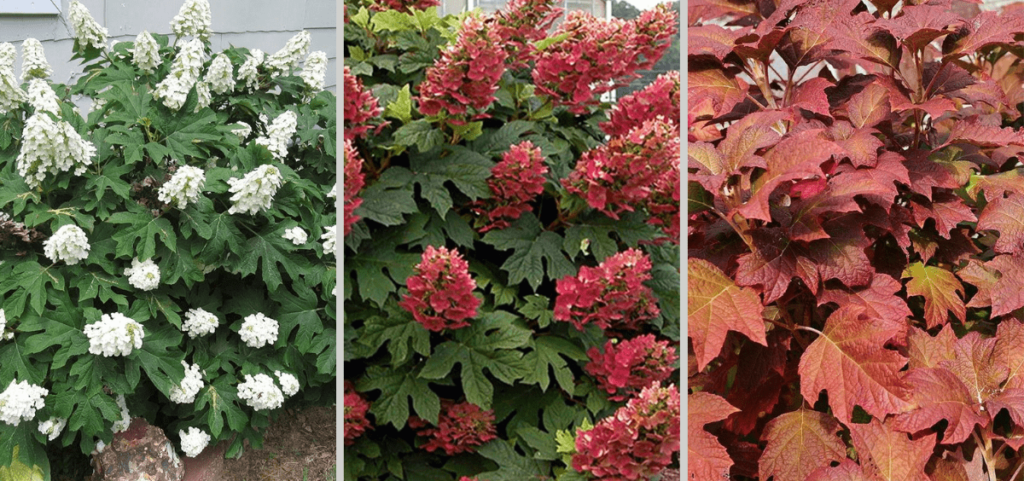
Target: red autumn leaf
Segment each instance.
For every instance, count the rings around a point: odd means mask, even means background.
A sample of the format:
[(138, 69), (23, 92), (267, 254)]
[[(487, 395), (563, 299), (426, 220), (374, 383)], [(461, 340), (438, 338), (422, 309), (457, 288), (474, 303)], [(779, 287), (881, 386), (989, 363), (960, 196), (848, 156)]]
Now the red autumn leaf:
[(908, 369), (932, 368), (938, 367), (942, 361), (954, 359), (955, 355), (954, 349), (957, 339), (951, 326), (943, 326), (936, 336), (932, 336), (925, 331), (915, 327), (911, 328), (908, 334), (907, 348), (909, 357)]
[(995, 337), (996, 341), (994, 356), (994, 362), (1006, 366), (1008, 374), (1003, 388), (1024, 388), (1024, 349), (1020, 349), (1024, 344), (1024, 324), (1015, 318), (1008, 318), (999, 323)]
[(717, 395), (701, 392), (696, 392), (688, 395), (687, 403), (688, 423), (688, 478), (693, 479), (726, 479), (733, 462), (725, 448), (716, 437), (704, 429), (705, 425), (722, 420), (737, 409)]
[(949, 27), (962, 24), (963, 20), (958, 16), (944, 7), (925, 5), (908, 5), (901, 9), (900, 15), (893, 19), (879, 19), (877, 24), (892, 33), (901, 44), (906, 46), (912, 51), (921, 49), (934, 40), (952, 32)]
[(936, 435), (932, 434), (916, 440), (909, 439), (907, 434), (893, 429), (890, 422), (883, 423), (873, 418), (869, 424), (850, 424), (851, 439), (863, 464), (869, 465), (865, 470), (886, 481), (919, 481), (927, 479), (924, 469), (932, 453), (935, 443)]
[(737, 29), (728, 29), (713, 24), (687, 28), (688, 55), (711, 55), (721, 60), (731, 52), (737, 40), (750, 32), (752, 27), (745, 27)]
[(849, 425), (855, 405), (859, 405), (868, 413), (877, 418), (909, 409), (907, 385), (901, 380), (899, 372), (908, 360), (896, 351), (887, 350), (881, 346), (893, 335), (886, 327), (886, 323), (863, 315), (863, 310), (857, 306), (839, 307), (827, 320), (821, 335), (811, 343), (801, 357), (798, 370), (801, 377), (801, 393), (807, 400), (816, 400), (821, 390), (827, 391), (830, 405), (837, 419)]
[(701, 259), (691, 258), (688, 261), (688, 334), (692, 341), (699, 370), (703, 370), (711, 360), (718, 356), (725, 341), (727, 331), (731, 330), (742, 333), (755, 342), (766, 346), (764, 321), (761, 316), (762, 305), (755, 292), (751, 289), (740, 287), (714, 265)]
[(851, 98), (847, 105), (848, 116), (851, 123), (858, 129), (873, 127), (888, 118), (892, 112), (888, 91), (879, 84), (870, 84)]
[(725, 16), (734, 16), (741, 17), (758, 12), (755, 0), (691, 0), (687, 2), (688, 14), (688, 18), (691, 23), (703, 20), (718, 18)]
[(1006, 378), (1008, 374), (1008, 368), (994, 361), (995, 338), (984, 338), (976, 330), (968, 333), (954, 344), (954, 358), (940, 362), (939, 366), (948, 370), (957, 376), (966, 387), (972, 399), (979, 403), (987, 401), (990, 397), (998, 392), (1000, 385)]
[(790, 240), (781, 228), (766, 228), (751, 232), (751, 239), (756, 251), (740, 256), (737, 260), (738, 266), (735, 276), (737, 285), (749, 287), (758, 287), (763, 292), (765, 305), (775, 301), (785, 293), (794, 278), (800, 278), (813, 293), (817, 293), (819, 281), (818, 271), (813, 261), (809, 259), (805, 248)]
[(708, 68), (701, 70), (687, 72), (688, 85), (687, 96), (688, 102), (692, 105), (706, 99), (711, 100), (715, 117), (729, 113), (735, 106), (746, 98), (747, 84), (733, 75), (728, 75), (723, 70), (716, 68)]
[(838, 466), (832, 467), (831, 466), (818, 468), (807, 477), (805, 481), (878, 481), (880, 478), (872, 474), (865, 473), (862, 467), (849, 459), (845, 459)]
[(872, 15), (866, 12), (861, 12), (855, 16), (840, 16), (832, 23), (828, 24), (826, 32), (833, 37), (833, 48), (845, 51), (856, 57), (888, 67), (899, 69), (900, 57), (901, 50), (897, 47), (896, 39), (889, 33), (881, 29), (875, 24), (876, 20)]
[(762, 438), (767, 444), (759, 461), (759, 479), (768, 479), (773, 476), (775, 481), (804, 481), (812, 471), (823, 466), (827, 466), (833, 461), (839, 461), (846, 458), (846, 445), (837, 434), (840, 428), (839, 423), (829, 415), (808, 409), (799, 410), (780, 415), (767, 424)]
[[(879, 157), (879, 149), (884, 147), (884, 143), (874, 134), (880, 133), (872, 128), (854, 129), (852, 125), (845, 121), (838, 121), (828, 131), (829, 138), (835, 142), (843, 151), (843, 155), (847, 157), (855, 167), (874, 167)], [(895, 154), (892, 152), (886, 152), (883, 154)]]
[(789, 332), (776, 329), (767, 334), (768, 347), (755, 344), (750, 344), (744, 347), (736, 364), (736, 374), (726, 400), (741, 411), (732, 414), (723, 422), (723, 428), (739, 435), (746, 435), (755, 429), (759, 421), (772, 410), (778, 401), (781, 390), (793, 380), (786, 376), (787, 356), (792, 337)]
[(1002, 390), (990, 398), (986, 404), (989, 411), (994, 418), (1002, 409), (1006, 409), (1013, 422), (1018, 426), (1024, 426), (1024, 389), (1016, 388)]
[(872, 241), (865, 236), (861, 223), (854, 223), (836, 223), (826, 226), (826, 231), (831, 237), (811, 242), (808, 247), (812, 259), (816, 262), (820, 278), (823, 282), (832, 279), (837, 279), (848, 287), (856, 287), (868, 285), (875, 273), (866, 252)]
[(961, 28), (957, 35), (948, 36), (943, 43), (943, 59), (951, 59), (973, 53), (985, 46), (995, 44), (1014, 44), (1013, 34), (1024, 30), (1024, 26), (1019, 15), (1002, 15), (994, 11), (984, 11), (968, 21), (967, 25)]
[(881, 273), (871, 277), (870, 283), (866, 286), (854, 289), (846, 288), (825, 288), (818, 297), (818, 305), (830, 303), (840, 306), (859, 306), (863, 308), (866, 315), (888, 323), (889, 329), (899, 336), (901, 332), (905, 335), (909, 325), (906, 320), (912, 313), (904, 300), (896, 295), (902, 288), (901, 282)]
[(943, 444), (958, 444), (970, 437), (975, 425), (987, 426), (990, 420), (981, 402), (972, 397), (968, 389), (955, 374), (943, 368), (922, 368), (910, 370), (903, 379), (912, 386), (913, 398), (916, 409), (899, 415), (894, 420), (893, 427), (898, 430), (911, 433), (927, 429), (941, 420), (947, 420), (948, 424), (944, 433)]
[(962, 285), (952, 272), (940, 267), (923, 265), (920, 261), (908, 266), (903, 273), (902, 278), (911, 278), (906, 287), (908, 296), (923, 296), (925, 301), (924, 308), (925, 319), (929, 328), (946, 324), (950, 311), (956, 319), (963, 321), (967, 310), (961, 297), (964, 293)]
[(974, 117), (957, 121), (953, 126), (946, 141), (935, 150), (957, 142), (963, 142), (983, 147), (998, 147), (1010, 144), (1015, 145), (1024, 145), (1024, 133), (1009, 127), (1001, 128), (997, 126), (982, 124)]
[(795, 92), (791, 97), (789, 105), (803, 109), (823, 116), (832, 117), (825, 89), (833, 86), (833, 84), (827, 80), (822, 78), (813, 78), (795, 87)]
[(1024, 169), (1019, 168), (1010, 171), (986, 175), (976, 175), (971, 178), (971, 182), (966, 189), (967, 194), (975, 199), (982, 191), (987, 199), (995, 199), (1003, 196), (1009, 193), (1024, 195)]
[(942, 151), (932, 154), (922, 151), (916, 151), (908, 153), (905, 165), (909, 172), (910, 186), (914, 192), (922, 195), (931, 201), (933, 193), (933, 188), (943, 188), (956, 189), (967, 183), (970, 177), (973, 166), (971, 162), (959, 158), (956, 154), (963, 151), (954, 147), (948, 147)]
[(996, 252), (1018, 254), (1024, 252), (1024, 195), (1018, 194), (1011, 194), (1008, 198), (998, 197), (990, 201), (981, 213), (977, 220), (977, 230), (994, 230), (1000, 234), (993, 247)]
[(936, 460), (934, 469), (929, 479), (932, 481), (989, 481), (988, 475), (983, 471), (983, 456), (976, 452), (972, 461), (966, 461), (962, 452), (962, 448), (959, 448), (954, 452), (947, 451), (943, 453), (943, 457)]
[(911, 200), (910, 205), (914, 219), (918, 226), (925, 227), (927, 219), (933, 219), (938, 234), (944, 238), (949, 239), (951, 231), (955, 229), (960, 222), (974, 222), (978, 221), (971, 208), (964, 203), (957, 195), (946, 193), (936, 194), (931, 202), (925, 201)]
[(803, 5), (798, 11), (789, 27), (788, 38), (788, 47), (780, 48), (780, 54), (790, 68), (809, 64), (830, 55), (832, 50), (836, 48), (834, 44), (834, 34), (829, 31), (832, 23), (848, 17), (850, 12), (859, 2), (852, 0), (814, 0)]
[(1024, 279), (1024, 258), (1017, 255), (1000, 255), (983, 264), (973, 259), (962, 269), (957, 274), (966, 282), (976, 287), (978, 291), (967, 305), (969, 307), (986, 307), (991, 306), (991, 316), (996, 317), (1005, 315), (1024, 306)]
[(724, 183), (732, 172), (724, 157), (713, 144), (705, 142), (690, 142), (687, 149), (688, 161), (688, 168), (696, 169), (695, 173), (690, 174), (690, 179), (699, 183), (708, 191), (713, 193), (719, 191)]
[(792, 115), (784, 111), (765, 111), (751, 114), (736, 122), (729, 127), (725, 138), (719, 145), (719, 149), (725, 157), (729, 172), (736, 172), (745, 167), (766, 167), (765, 159), (755, 155), (758, 150), (778, 144), (782, 137), (773, 127), (778, 122), (792, 119)]
[(898, 193), (896, 183), (905, 184), (910, 182), (909, 174), (900, 154), (887, 151), (878, 157), (876, 164), (871, 168), (857, 168), (851, 165), (843, 164), (837, 167), (834, 173), (834, 183), (853, 184), (849, 192), (854, 192), (867, 200), (888, 210)]
[(924, 71), (923, 83), (928, 89), (926, 95), (931, 96), (947, 94), (959, 91), (978, 82), (968, 71), (952, 63), (946, 64), (931, 63), (925, 66)]

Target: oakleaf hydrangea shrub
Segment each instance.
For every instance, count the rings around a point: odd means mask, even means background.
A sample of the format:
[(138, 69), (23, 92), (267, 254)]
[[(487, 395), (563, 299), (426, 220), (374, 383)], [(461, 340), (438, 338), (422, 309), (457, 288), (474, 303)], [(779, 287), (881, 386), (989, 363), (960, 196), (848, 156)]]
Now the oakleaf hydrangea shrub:
[[(344, 259), (344, 427), (345, 479), (525, 480), (656, 479), (679, 462), (679, 283), (680, 73), (666, 73), (647, 88), (610, 104), (601, 95), (627, 83), (656, 61), (678, 31), (678, 13), (662, 5), (633, 20), (602, 20), (577, 12), (555, 27), (564, 7), (551, 0), (513, 0), (498, 12), (438, 16), (435, 1), (346, 1), (343, 121), (343, 239), (320, 239), (326, 253), (334, 241)], [(312, 241), (314, 231), (288, 233), (287, 239)]]
[[(216, 52), (208, 39), (217, 30), (207, 0), (188, 0), (169, 24), (173, 37), (142, 31), (131, 41), (111, 43), (85, 7), (72, 0), (68, 20), (75, 33), (74, 57), (83, 73), (73, 85), (57, 82), (39, 41), (0, 45), (0, 386), (0, 470), (21, 463), (48, 472), (47, 448), (98, 451), (137, 416), (162, 427), (184, 456), (194, 456), (208, 444), (229, 441), (227, 456), (239, 456), (245, 440), (258, 448), (262, 429), (281, 406), (292, 404), (334, 404), (336, 272), (333, 242), (336, 225), (336, 95), (324, 90), (327, 59), (304, 31), (269, 55), (235, 46)], [(307, 242), (306, 233), (316, 233), (320, 242)]]

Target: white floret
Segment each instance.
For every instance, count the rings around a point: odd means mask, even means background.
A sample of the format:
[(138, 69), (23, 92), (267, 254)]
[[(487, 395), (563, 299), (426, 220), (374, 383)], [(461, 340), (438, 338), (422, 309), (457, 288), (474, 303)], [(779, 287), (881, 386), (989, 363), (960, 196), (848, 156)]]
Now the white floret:
[(262, 211), (269, 210), (273, 202), (273, 198), (283, 181), (283, 177), (279, 169), (271, 165), (262, 165), (240, 179), (236, 178), (231, 178), (227, 181), (230, 186), (229, 192), (234, 194), (230, 199), (234, 204), (227, 210), (231, 214), (242, 213), (255, 214)]
[(8, 340), (12, 339), (14, 335), (13, 332), (5, 333), (5, 329), (7, 320), (6, 319), (6, 315), (4, 309), (0, 308), (0, 340)]
[(67, 121), (55, 121), (43, 112), (36, 112), (26, 121), (22, 133), (22, 145), (16, 161), (18, 172), (31, 188), (38, 187), (48, 174), (56, 174), (74, 169), (74, 175), (81, 176), (92, 163), (92, 159), (96, 154), (96, 148), (91, 142), (85, 141)]
[(179, 167), (171, 179), (162, 186), (158, 192), (158, 199), (162, 202), (169, 204), (174, 205), (179, 209), (185, 209), (188, 204), (198, 202), (202, 190), (205, 184), (205, 173), (202, 168), (184, 165)]
[(324, 227), (325, 233), (321, 236), (321, 240), (323, 240), (323, 250), (325, 255), (336, 256), (336, 225), (332, 226)]
[(300, 76), (310, 92), (303, 98), (306, 103), (318, 92), (322, 91), (324, 87), (328, 63), (328, 58), (325, 52), (321, 51), (316, 51), (309, 54), (305, 62)]
[(205, 39), (209, 37), (212, 19), (210, 6), (207, 0), (187, 0), (180, 9), (178, 14), (173, 18), (171, 24), (172, 30), (177, 37), (189, 36), (193, 36)]
[(116, 402), (120, 409), (121, 417), (119, 420), (114, 422), (112, 426), (112, 433), (118, 433), (127, 430), (131, 423), (131, 417), (123, 394), (119, 394), (116, 399)]
[(241, 122), (234, 124), (238, 126), (230, 131), (238, 136), (240, 142), (243, 142), (249, 136), (252, 131), (251, 127), (247, 124)]
[(265, 53), (258, 49), (251, 49), (250, 54), (240, 67), (238, 74), (238, 79), (245, 82), (247, 91), (255, 91), (259, 84), (259, 80), (258, 67), (264, 63)]
[(105, 49), (108, 35), (107, 28), (100, 26), (92, 16), (86, 7), (76, 0), (72, 0), (69, 6), (69, 19), (80, 48), (84, 49), (86, 45), (91, 45), (98, 49)]
[(55, 440), (60, 434), (68, 422), (66, 418), (51, 417), (46, 421), (40, 423), (38, 429), (40, 433), (47, 436), (48, 440), (51, 441)]
[(164, 105), (173, 110), (179, 110), (186, 100), (188, 94), (198, 81), (205, 58), (204, 46), (201, 40), (195, 38), (183, 44), (172, 64), (171, 70), (167, 77), (157, 84), (154, 94), (155, 97), (163, 100)]
[(21, 77), (23, 81), (27, 81), (32, 78), (40, 78), (44, 79), (50, 77), (53, 72), (45, 57), (44, 50), (41, 43), (36, 38), (28, 38), (22, 42), (22, 56), (23, 60)]
[(42, 79), (34, 78), (29, 80), (28, 95), (28, 101), (36, 111), (41, 111), (50, 112), (57, 116), (61, 114), (58, 98), (48, 82)]
[(182, 325), (182, 330), (192, 338), (204, 336), (213, 333), (219, 325), (218, 318), (213, 314), (201, 308), (194, 308), (186, 312), (185, 319)]
[(140, 262), (137, 258), (133, 258), (132, 267), (124, 269), (124, 275), (129, 277), (128, 281), (131, 286), (142, 291), (148, 291), (156, 289), (159, 285), (160, 279), (160, 274), (159, 267), (150, 259)]
[(181, 362), (185, 369), (185, 376), (181, 383), (172, 387), (169, 396), (170, 400), (175, 403), (184, 404), (193, 403), (197, 395), (204, 385), (199, 365), (197, 364), (190, 365), (183, 360)]
[(47, 258), (55, 263), (60, 261), (64, 261), (69, 265), (74, 265), (88, 257), (90, 246), (85, 233), (80, 227), (69, 224), (61, 227), (49, 238), (44, 243), (44, 253)]
[(295, 112), (291, 111), (285, 111), (276, 118), (268, 127), (268, 136), (256, 138), (255, 142), (268, 148), (273, 155), (275, 159), (283, 161), (287, 154), (288, 146), (297, 129), (297, 116)]
[(290, 38), (283, 48), (266, 59), (266, 63), (272, 77), (287, 73), (296, 68), (307, 54), (311, 42), (311, 38), (308, 31), (303, 31)]
[(282, 388), (282, 391), (285, 395), (290, 397), (297, 393), (300, 387), (299, 383), (296, 377), (289, 373), (278, 371), (274, 371)]
[(0, 116), (4, 115), (8, 112), (18, 109), (21, 103), (27, 100), (26, 92), (20, 88), (20, 84), (15, 75), (13, 66), (15, 59), (15, 55), (16, 51), (13, 45), (9, 43), (0, 43)]
[(196, 112), (209, 106), (212, 102), (212, 98), (209, 86), (206, 82), (197, 82), (195, 85), (197, 93), (197, 104), (194, 110)]
[(260, 373), (254, 376), (250, 375), (245, 375), (245, 382), (238, 384), (238, 398), (244, 400), (247, 405), (258, 411), (278, 408), (283, 404), (284, 398), (282, 391), (275, 385), (272, 378), (265, 374)]
[(214, 58), (204, 79), (209, 85), (212, 92), (219, 94), (224, 94), (234, 90), (235, 83), (233, 77), (233, 67), (230, 60), (227, 55), (220, 53)]
[(140, 69), (148, 74), (152, 74), (161, 62), (159, 54), (159, 45), (148, 31), (143, 31), (136, 36), (133, 48), (130, 50), (133, 54), (133, 63)]
[(277, 341), (279, 325), (277, 321), (268, 317), (261, 313), (256, 313), (246, 317), (239, 331), (242, 340), (249, 346), (255, 348), (260, 348), (266, 345), (275, 343)]
[(181, 439), (181, 448), (187, 457), (196, 457), (207, 447), (211, 439), (209, 434), (195, 427), (189, 427), (188, 432), (179, 429), (179, 435)]
[(144, 333), (142, 325), (136, 321), (119, 313), (103, 314), (100, 321), (86, 325), (84, 331), (90, 342), (89, 353), (106, 357), (117, 356), (127, 356), (134, 349), (142, 348)]
[(308, 234), (300, 227), (297, 226), (290, 229), (287, 229), (282, 237), (286, 239), (291, 241), (295, 245), (302, 245), (306, 243), (308, 239)]
[(8, 386), (0, 395), (0, 420), (12, 426), (18, 426), (21, 421), (30, 421), (35, 417), (36, 411), (44, 407), (44, 397), (50, 392), (46, 389), (32, 384), (25, 380), (18, 382), (12, 380)]
[(337, 184), (334, 184), (331, 189), (327, 195), (328, 198), (336, 198), (337, 196)]

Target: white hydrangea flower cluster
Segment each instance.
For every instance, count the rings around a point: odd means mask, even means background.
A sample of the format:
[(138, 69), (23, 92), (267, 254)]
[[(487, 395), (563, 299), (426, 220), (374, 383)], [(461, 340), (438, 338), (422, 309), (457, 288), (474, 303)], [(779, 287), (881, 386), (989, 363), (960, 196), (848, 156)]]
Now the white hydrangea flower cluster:
[(180, 9), (178, 14), (173, 18), (171, 24), (172, 30), (178, 38), (185, 36), (192, 36), (204, 39), (208, 38), (210, 33), (210, 26), (212, 21), (210, 6), (208, 0), (187, 0)]
[(296, 377), (292, 374), (279, 371), (275, 371), (275, 373), (281, 386), (284, 395), (290, 397), (298, 392), (300, 386)]
[(277, 341), (279, 325), (277, 321), (268, 317), (261, 313), (256, 313), (246, 317), (239, 331), (239, 334), (244, 342), (249, 346), (255, 348), (260, 348), (266, 345), (272, 344)]
[(142, 325), (136, 321), (119, 313), (103, 314), (100, 321), (86, 325), (84, 331), (90, 342), (89, 353), (106, 357), (117, 356), (127, 356), (134, 349), (142, 348), (144, 333)]
[(244, 141), (251, 133), (252, 131), (251, 127), (247, 124), (240, 122), (235, 125), (239, 126), (231, 130), (233, 134), (234, 132), (238, 137), (240, 142)]
[(235, 82), (233, 78), (233, 67), (229, 58), (224, 54), (220, 52), (213, 60), (204, 78), (205, 82), (209, 84), (210, 88), (214, 93), (223, 94), (234, 91)]
[(21, 421), (29, 421), (34, 418), (37, 410), (44, 407), (44, 398), (49, 392), (48, 390), (24, 380), (19, 383), (13, 379), (6, 389), (0, 395), (0, 420), (12, 426), (18, 426)]
[(310, 91), (305, 100), (306, 103), (317, 93), (323, 90), (324, 86), (328, 63), (328, 58), (325, 52), (321, 51), (316, 51), (309, 54), (305, 62), (300, 76)]
[(337, 184), (336, 184), (332, 186), (332, 188), (327, 195), (328, 198), (336, 198), (337, 196)]
[(308, 31), (304, 30), (291, 38), (283, 48), (266, 59), (267, 65), (272, 77), (287, 73), (291, 70), (297, 68), (300, 63), (307, 54), (311, 41), (311, 37)]
[(174, 110), (179, 110), (186, 100), (188, 94), (198, 80), (205, 60), (204, 46), (201, 40), (195, 38), (182, 45), (172, 64), (171, 71), (168, 76), (156, 85), (154, 97), (162, 99), (165, 106)]
[(38, 428), (39, 432), (46, 436), (50, 441), (56, 440), (66, 425), (68, 419), (56, 417), (52, 417), (47, 420), (39, 424)]
[(192, 339), (213, 333), (219, 325), (219, 321), (215, 315), (201, 308), (194, 308), (186, 312), (185, 316), (185, 320), (182, 325), (182, 330)]
[(289, 240), (295, 245), (302, 245), (306, 243), (308, 239), (308, 235), (301, 227), (297, 226), (286, 230), (282, 237), (287, 240)]
[(136, 36), (132, 51), (134, 65), (143, 71), (147, 74), (152, 74), (160, 64), (159, 49), (159, 45), (148, 31), (143, 31)]
[(112, 433), (118, 433), (127, 430), (131, 423), (131, 417), (123, 394), (119, 394), (116, 399), (116, 402), (120, 409), (122, 418), (112, 424)]
[(0, 309), (0, 340), (11, 340), (14, 336), (13, 331), (5, 334), (6, 320), (6, 315), (4, 309)]
[(250, 92), (255, 90), (258, 86), (258, 67), (264, 63), (265, 53), (258, 49), (251, 49), (250, 54), (240, 67), (238, 74), (238, 79), (245, 81), (246, 87)]
[(6, 113), (17, 109), (27, 98), (25, 92), (20, 88), (20, 84), (15, 76), (13, 66), (15, 61), (16, 49), (11, 43), (0, 43), (0, 115), (6, 115)]
[(69, 224), (61, 227), (49, 238), (44, 243), (44, 253), (46, 257), (54, 263), (62, 261), (69, 265), (74, 265), (87, 258), (90, 250), (90, 246), (88, 240), (84, 231), (76, 225)]
[(84, 173), (96, 154), (96, 149), (92, 143), (83, 139), (75, 129), (67, 121), (55, 121), (45, 114), (37, 111), (27, 120), (23, 129), (22, 138), (23, 143), (17, 159), (18, 173), (23, 177), (30, 188), (37, 188), (46, 177), (47, 173), (56, 174), (69, 171), (74, 167), (74, 175), (78, 176)]
[(181, 439), (181, 448), (187, 457), (196, 457), (207, 447), (211, 439), (209, 434), (195, 427), (189, 427), (188, 432), (184, 430), (179, 430), (179, 435)]
[(196, 112), (211, 105), (212, 99), (209, 84), (205, 82), (196, 82), (197, 100), (197, 104), (194, 110)]
[(234, 204), (227, 210), (231, 214), (242, 213), (255, 214), (261, 211), (270, 209), (275, 194), (283, 182), (283, 176), (278, 168), (271, 165), (263, 165), (241, 178), (232, 178), (228, 179), (230, 193), (234, 194), (230, 199)]
[(156, 289), (159, 285), (160, 279), (160, 269), (151, 259), (147, 259), (143, 262), (139, 262), (138, 258), (133, 258), (132, 267), (124, 269), (124, 275), (129, 277), (128, 281), (131, 286), (142, 291), (148, 291)]
[(244, 400), (247, 405), (258, 411), (278, 408), (283, 404), (284, 396), (281, 390), (274, 383), (272, 378), (265, 374), (259, 373), (254, 376), (250, 375), (245, 375), (245, 382), (238, 384), (238, 398)]
[(323, 240), (323, 250), (325, 255), (329, 255), (336, 256), (336, 225), (332, 226), (324, 227), (325, 233), (321, 236), (321, 240)]
[(283, 161), (287, 154), (288, 143), (289, 144), (297, 129), (297, 116), (295, 112), (291, 111), (285, 111), (276, 118), (268, 127), (268, 136), (256, 138), (255, 142), (268, 148), (273, 155), (275, 159)]
[(189, 203), (194, 203), (198, 201), (202, 190), (205, 184), (205, 173), (203, 169), (191, 166), (184, 165), (179, 167), (170, 180), (161, 186), (158, 192), (158, 200), (168, 204), (176, 205), (178, 209), (185, 209)]
[(52, 75), (53, 71), (51, 67), (46, 60), (43, 48), (39, 40), (32, 38), (28, 38), (22, 42), (22, 56), (23, 60), (21, 77), (24, 82), (32, 78), (47, 78)]
[(42, 79), (34, 78), (29, 81), (28, 94), (28, 101), (37, 112), (50, 112), (57, 116), (61, 114), (58, 98), (48, 82)]
[(91, 45), (98, 49), (105, 49), (108, 35), (107, 28), (100, 26), (92, 16), (86, 7), (76, 0), (72, 0), (69, 6), (69, 19), (80, 48), (84, 50), (86, 45)]
[(170, 400), (175, 403), (184, 404), (189, 404), (194, 402), (197, 395), (204, 385), (200, 368), (198, 364), (194, 364), (190, 366), (185, 360), (181, 361), (185, 369), (185, 375), (180, 384), (172, 387), (169, 396)]

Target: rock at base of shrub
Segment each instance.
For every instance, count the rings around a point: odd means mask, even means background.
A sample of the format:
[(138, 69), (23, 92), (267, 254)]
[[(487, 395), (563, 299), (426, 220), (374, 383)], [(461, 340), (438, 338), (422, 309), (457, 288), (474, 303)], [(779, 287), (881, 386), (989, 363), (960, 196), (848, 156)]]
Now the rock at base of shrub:
[(174, 446), (160, 428), (149, 424), (142, 418), (133, 418), (129, 427), (126, 431), (114, 434), (112, 442), (106, 446), (102, 453), (94, 455), (93, 463), (96, 470), (93, 481), (182, 481), (184, 477), (184, 464), (179, 457)]

